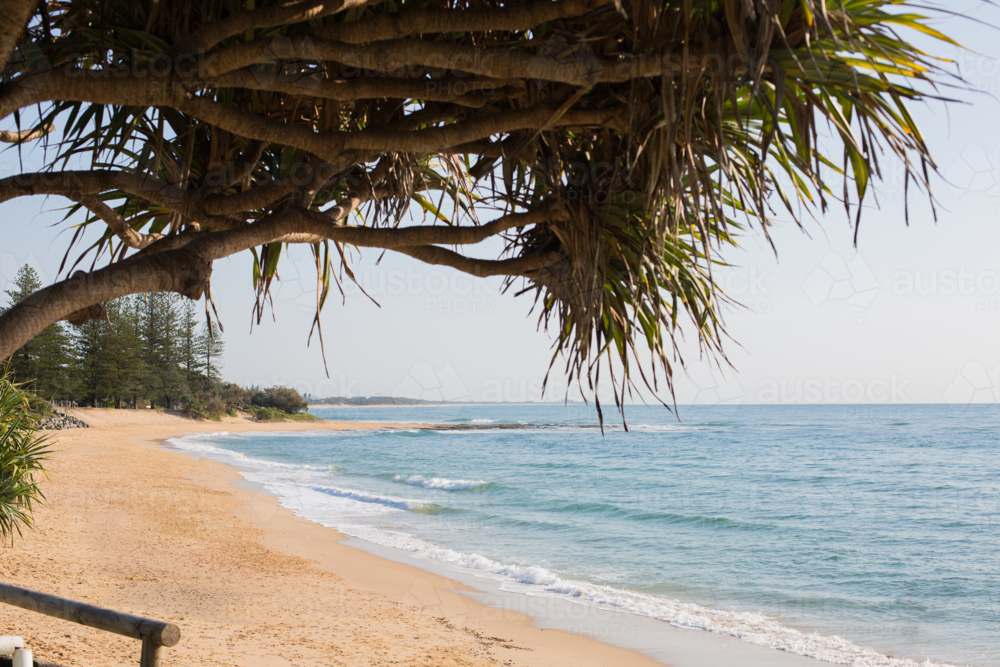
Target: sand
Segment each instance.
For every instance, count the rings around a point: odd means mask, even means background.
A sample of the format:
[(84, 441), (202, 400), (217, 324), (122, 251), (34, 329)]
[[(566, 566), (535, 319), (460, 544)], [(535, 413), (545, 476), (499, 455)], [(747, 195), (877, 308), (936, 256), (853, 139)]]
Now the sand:
[[(161, 446), (164, 439), (193, 432), (341, 428), (384, 428), (386, 424), (307, 423), (258, 424), (242, 418), (204, 423), (156, 411), (72, 410), (73, 414), (94, 427), (54, 433), (54, 454), (49, 464), (50, 478), (43, 486), (49, 502), (35, 512), (36, 529), (2, 553), (0, 577), (4, 582), (178, 624), (182, 631), (181, 643), (166, 650), (165, 665), (269, 665), (511, 665), (646, 666), (660, 664), (640, 654), (560, 630), (532, 628), (525, 616), (481, 605), (460, 591), (469, 589), (447, 578), (374, 556), (341, 543), (344, 535), (291, 515), (270, 496), (235, 487), (238, 471), (210, 460), (198, 459)], [(137, 664), (139, 652), (137, 641), (0, 604), (0, 633), (22, 635), (37, 658), (69, 666)]]

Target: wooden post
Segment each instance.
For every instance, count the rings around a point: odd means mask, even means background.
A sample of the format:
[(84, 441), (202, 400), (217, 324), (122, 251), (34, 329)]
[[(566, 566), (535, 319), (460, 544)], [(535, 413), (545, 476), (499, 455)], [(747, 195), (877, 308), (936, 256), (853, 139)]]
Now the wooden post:
[[(90, 627), (142, 640), (140, 667), (163, 667), (164, 647), (173, 647), (180, 641), (180, 629), (173, 624), (117, 611), (6, 584), (0, 583), (0, 602), (12, 605)], [(40, 661), (34, 660), (34, 666), (40, 667)]]
[(170, 647), (176, 645), (180, 639), (180, 630), (176, 625), (34, 591), (0, 583), (0, 602), (9, 604), (33, 611), (90, 627), (142, 640), (149, 638), (158, 645)]
[(142, 639), (142, 643), (140, 663), (140, 667), (163, 667), (162, 663), (163, 659), (163, 646), (150, 637), (144, 636)]

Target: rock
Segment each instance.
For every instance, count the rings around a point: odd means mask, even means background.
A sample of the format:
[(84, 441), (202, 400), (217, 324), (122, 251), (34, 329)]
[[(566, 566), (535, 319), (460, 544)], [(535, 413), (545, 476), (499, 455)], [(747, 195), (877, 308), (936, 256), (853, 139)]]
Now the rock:
[(53, 416), (44, 420), (40, 421), (37, 427), (40, 430), (59, 430), (75, 428), (89, 428), (89, 425), (77, 418), (57, 410), (53, 410)]

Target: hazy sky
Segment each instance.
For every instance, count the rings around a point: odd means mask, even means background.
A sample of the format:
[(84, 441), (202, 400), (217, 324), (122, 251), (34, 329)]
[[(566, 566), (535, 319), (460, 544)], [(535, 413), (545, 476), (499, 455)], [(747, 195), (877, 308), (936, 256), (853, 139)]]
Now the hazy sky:
[[(937, 179), (938, 221), (935, 225), (926, 199), (911, 191), (910, 228), (904, 224), (902, 169), (888, 161), (876, 198), (869, 197), (857, 251), (852, 244), (853, 230), (839, 207), (802, 231), (786, 224), (773, 230), (778, 257), (756, 235), (743, 239), (743, 249), (725, 256), (735, 266), (722, 276), (726, 292), (746, 307), (727, 313), (731, 370), (723, 373), (700, 361), (694, 344), (685, 345), (688, 373), (676, 378), (679, 403), (956, 403), (1000, 401), (1000, 130), (1000, 32), (964, 19), (950, 19), (939, 26), (975, 53), (936, 52), (953, 59), (967, 81), (982, 94), (949, 90), (963, 105), (916, 105), (915, 115), (947, 180)], [(337, 298), (324, 309), (323, 321), (330, 379), (325, 378), (318, 342), (305, 346), (315, 301), (315, 274), (308, 248), (293, 248), (281, 263), (282, 284), (274, 293), (275, 323), (269, 316), (250, 333), (253, 298), (250, 254), (215, 263), (213, 286), (225, 331), (224, 378), (242, 384), (287, 384), (318, 396), (383, 394), (463, 400), (537, 400), (550, 356), (551, 337), (536, 331), (536, 317), (529, 317), (531, 296), (499, 295), (500, 280), (480, 280), (389, 253), (376, 265), (377, 253), (367, 252), (355, 265), (356, 275), (381, 308), (352, 288), (343, 307)], [(70, 235), (54, 236), (65, 200), (30, 198), (0, 206), (0, 290), (24, 262), (35, 266), (47, 282), (53, 280)], [(969, 1), (970, 16), (1000, 25), (1000, 12)], [(0, 154), (2, 177), (20, 171), (16, 151)], [(549, 384), (566, 386), (557, 367)], [(559, 388), (545, 399), (562, 399)], [(475, 251), (489, 256), (489, 245)]]

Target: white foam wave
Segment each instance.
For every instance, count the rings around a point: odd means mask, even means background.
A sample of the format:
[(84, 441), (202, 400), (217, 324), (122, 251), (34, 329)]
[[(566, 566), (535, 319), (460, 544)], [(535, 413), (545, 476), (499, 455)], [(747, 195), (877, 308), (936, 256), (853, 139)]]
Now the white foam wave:
[(302, 464), (283, 463), (251, 456), (216, 445), (208, 441), (231, 435), (227, 431), (202, 434), (194, 434), (166, 440), (168, 444), (178, 449), (191, 453), (199, 454), (209, 458), (220, 459), (227, 463), (243, 467), (261, 468), (296, 471), (315, 471), (330, 470), (325, 467)]
[(473, 419), (472, 418), (471, 423), (482, 424), (495, 423), (498, 421), (494, 419), (488, 419), (482, 418), (484, 419)]
[[(417, 558), (433, 560), (474, 571), (485, 577), (501, 581), (501, 588), (510, 592), (558, 597), (582, 604), (646, 616), (679, 627), (730, 635), (751, 643), (829, 662), (857, 667), (955, 667), (945, 663), (918, 662), (911, 659), (887, 656), (840, 637), (801, 632), (759, 613), (712, 609), (663, 597), (613, 588), (565, 578), (543, 567), (499, 562), (477, 554), (467, 554), (433, 544), (410, 534), (384, 527), (386, 522), (378, 518), (402, 510), (416, 512), (426, 511), (430, 506), (416, 501), (303, 482), (315, 474), (309, 466), (292, 466), (253, 458), (203, 442), (227, 434), (213, 433), (168, 440), (178, 448), (197, 453), (249, 459), (258, 470), (241, 474), (245, 479), (262, 483), (269, 492), (277, 496), (280, 504), (297, 515), (354, 537), (378, 544), (410, 551)], [(485, 484), (481, 482), (397, 475), (394, 481), (417, 484)], [(293, 479), (277, 472), (282, 469), (295, 468), (301, 472)]]
[(326, 486), (314, 486), (312, 489), (326, 495), (352, 500), (356, 502), (376, 504), (397, 509), (412, 511), (421, 511), (426, 509), (429, 505), (416, 501), (396, 498), (353, 490)]
[[(623, 590), (564, 578), (543, 567), (528, 565), (502, 563), (477, 554), (468, 554), (439, 546), (400, 531), (376, 527), (356, 513), (338, 511), (321, 498), (315, 498), (300, 489), (296, 492), (274, 488), (281, 504), (298, 515), (357, 538), (378, 544), (410, 551), (417, 558), (437, 561), (476, 572), (481, 576), (501, 581), (501, 588), (510, 592), (557, 597), (604, 609), (642, 615), (682, 628), (695, 629), (733, 636), (751, 643), (833, 663), (864, 667), (955, 667), (944, 663), (918, 662), (905, 658), (890, 657), (836, 636), (828, 637), (813, 633), (804, 633), (758, 613), (713, 609), (658, 596)], [(356, 499), (352, 494), (344, 494), (343, 498)]]
[(420, 486), (424, 488), (449, 491), (467, 490), (477, 488), (489, 483), (483, 480), (454, 480), (443, 478), (431, 477), (427, 477), (419, 475), (410, 476), (402, 475), (395, 475), (393, 481), (399, 483), (403, 483), (415, 486)]
[(637, 614), (666, 622), (676, 627), (701, 630), (733, 636), (751, 643), (832, 663), (864, 667), (956, 667), (945, 663), (917, 662), (911, 659), (887, 656), (837, 636), (826, 637), (815, 633), (806, 633), (786, 626), (759, 613), (717, 610), (666, 598), (561, 578), (543, 567), (500, 563), (477, 554), (467, 554), (425, 543), (424, 547), (415, 549), (417, 557), (441, 561), (465, 568), (480, 571), (507, 582), (500, 589), (533, 595), (546, 594), (605, 609)]
[[(631, 424), (627, 425), (630, 432), (673, 432), (696, 431), (704, 430), (703, 426), (680, 424)], [(620, 424), (613, 424), (604, 428), (611, 430), (625, 430)]]

